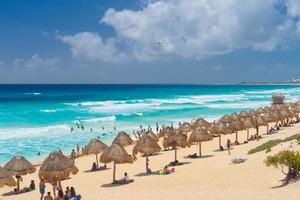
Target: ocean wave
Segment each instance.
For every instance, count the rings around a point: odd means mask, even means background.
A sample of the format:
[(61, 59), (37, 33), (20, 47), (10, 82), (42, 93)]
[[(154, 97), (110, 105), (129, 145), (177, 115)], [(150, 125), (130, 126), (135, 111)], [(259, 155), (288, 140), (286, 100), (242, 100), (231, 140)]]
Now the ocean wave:
[(208, 104), (204, 106), (208, 108), (223, 109), (238, 109), (257, 108), (263, 106), (269, 106), (270, 104), (270, 102), (268, 101), (261, 101), (257, 102), (253, 101), (247, 101), (238, 103), (233, 103), (215, 104)]
[(35, 137), (40, 136), (53, 135), (67, 133), (69, 133), (71, 127), (66, 124), (60, 124), (62, 125), (57, 125), (41, 127), (36, 127), (22, 128), (24, 127), (16, 128), (0, 128), (0, 135), (1, 139), (5, 139), (20, 138)]
[(30, 95), (37, 96), (42, 95), (42, 93), (38, 92), (31, 92), (27, 93), (23, 93), (26, 95)]
[(89, 123), (104, 122), (112, 122), (116, 120), (117, 119), (115, 115), (111, 116), (98, 118), (89, 118), (76, 120), (76, 121)]
[(249, 94), (266, 94), (271, 95), (275, 93), (289, 94), (300, 93), (300, 88), (290, 88), (288, 89), (276, 89), (268, 90), (252, 91), (247, 91), (244, 93)]
[(60, 111), (60, 109), (43, 109), (45, 110), (40, 110), (40, 112), (49, 113), (54, 113)]

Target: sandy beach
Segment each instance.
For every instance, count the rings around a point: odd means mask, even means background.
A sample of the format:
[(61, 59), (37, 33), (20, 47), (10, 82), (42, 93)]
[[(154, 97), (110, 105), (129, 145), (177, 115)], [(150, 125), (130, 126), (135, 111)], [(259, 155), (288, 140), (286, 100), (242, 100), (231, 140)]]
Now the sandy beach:
[[(92, 172), (84, 172), (90, 168), (95, 159), (95, 155), (90, 155), (81, 157), (76, 160), (76, 165), (79, 169), (79, 173), (68, 180), (62, 182), (63, 189), (67, 186), (74, 186), (77, 192), (82, 195), (82, 199), (92, 200), (105, 199), (179, 199), (185, 198), (214, 200), (219, 199), (279, 199), (299, 199), (300, 192), (299, 190), (300, 182), (293, 183), (285, 187), (279, 188), (273, 188), (280, 185), (279, 181), (283, 176), (280, 171), (274, 168), (265, 166), (263, 162), (267, 155), (273, 154), (283, 149), (287, 144), (281, 144), (273, 148), (270, 153), (261, 152), (250, 155), (247, 155), (248, 150), (257, 146), (271, 139), (284, 138), (300, 132), (300, 124), (296, 124), (291, 127), (284, 128), (275, 134), (269, 135), (264, 135), (262, 140), (254, 141), (234, 147), (229, 156), (226, 151), (222, 152), (216, 151), (218, 144), (218, 138), (202, 144), (202, 152), (204, 157), (200, 159), (189, 159), (184, 157), (198, 151), (198, 146), (194, 145), (189, 148), (178, 150), (178, 160), (189, 163), (182, 166), (176, 167), (176, 172), (170, 175), (158, 175), (144, 176), (145, 166), (145, 159), (139, 155), (137, 161), (132, 164), (117, 165), (117, 178), (122, 178), (124, 172), (128, 173), (130, 177), (134, 179), (133, 183), (127, 185), (111, 187), (112, 175), (112, 164), (108, 165), (109, 169), (104, 171)], [(154, 171), (161, 169), (167, 164), (174, 159), (174, 151), (163, 151), (157, 156), (150, 157), (150, 168)], [(4, 197), (2, 195), (0, 199), (32, 200), (39, 199), (40, 194), (37, 189), (36, 191), (14, 196)], [(25, 176), (21, 186), (29, 186), (30, 180), (34, 180), (38, 185), (38, 170), (34, 174)], [(248, 159), (245, 163), (239, 164), (231, 164), (231, 159), (235, 157), (244, 157)], [(246, 141), (246, 132), (239, 132), (239, 141)], [(222, 137), (223, 146), (228, 138), (234, 140), (235, 134)], [(10, 188), (5, 187), (0, 190), (1, 193), (10, 191)], [(52, 186), (48, 183), (46, 191), (52, 191)], [(126, 148), (130, 154), (133, 146), (130, 146)], [(255, 129), (251, 129), (249, 133), (254, 133)], [(296, 149), (300, 149), (300, 146), (295, 146)], [(262, 126), (261, 131), (266, 129)]]

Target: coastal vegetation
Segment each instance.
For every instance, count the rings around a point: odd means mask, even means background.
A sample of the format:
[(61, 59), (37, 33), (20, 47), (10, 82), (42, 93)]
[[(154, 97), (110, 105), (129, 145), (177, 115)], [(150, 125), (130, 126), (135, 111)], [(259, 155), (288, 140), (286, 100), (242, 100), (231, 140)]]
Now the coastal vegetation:
[(283, 142), (291, 141), (293, 140), (297, 140), (298, 144), (300, 143), (300, 134), (296, 134), (294, 135), (293, 135), (284, 139), (280, 139), (270, 140), (248, 151), (248, 154), (252, 154), (263, 151), (268, 150), (269, 150), (273, 147)]
[(264, 161), (265, 163), (268, 167), (273, 166), (277, 168), (280, 168), (282, 173), (285, 175), (285, 178), (281, 180), (283, 185), (286, 185), (291, 182), (289, 181), (295, 180), (299, 177), (300, 167), (300, 153), (295, 151), (294, 151), (284, 150), (286, 151), (282, 151), (272, 156), (268, 156), (266, 160)]

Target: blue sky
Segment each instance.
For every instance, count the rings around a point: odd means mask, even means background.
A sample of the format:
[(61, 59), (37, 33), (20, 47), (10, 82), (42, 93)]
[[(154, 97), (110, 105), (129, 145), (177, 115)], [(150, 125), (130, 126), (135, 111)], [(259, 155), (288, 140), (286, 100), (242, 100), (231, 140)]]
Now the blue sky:
[(300, 79), (300, 0), (245, 0), (242, 5), (239, 0), (192, 0), (84, 0), (28, 0), (24, 1), (14, 0), (0, 0), (0, 83), (236, 83), (242, 81), (283, 81), (294, 77)]

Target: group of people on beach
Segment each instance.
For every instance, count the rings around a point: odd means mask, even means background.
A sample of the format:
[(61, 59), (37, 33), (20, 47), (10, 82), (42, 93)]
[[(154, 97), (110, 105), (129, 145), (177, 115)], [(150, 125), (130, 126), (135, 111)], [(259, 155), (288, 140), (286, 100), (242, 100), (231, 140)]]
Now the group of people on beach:
[(46, 183), (44, 179), (41, 179), (39, 185), (39, 190), (41, 195), (40, 200), (80, 200), (81, 198), (81, 196), (76, 194), (75, 189), (76, 188), (67, 186), (65, 191), (64, 192), (60, 184), (56, 181), (52, 183), (53, 191), (53, 195), (49, 190), (45, 195)]

